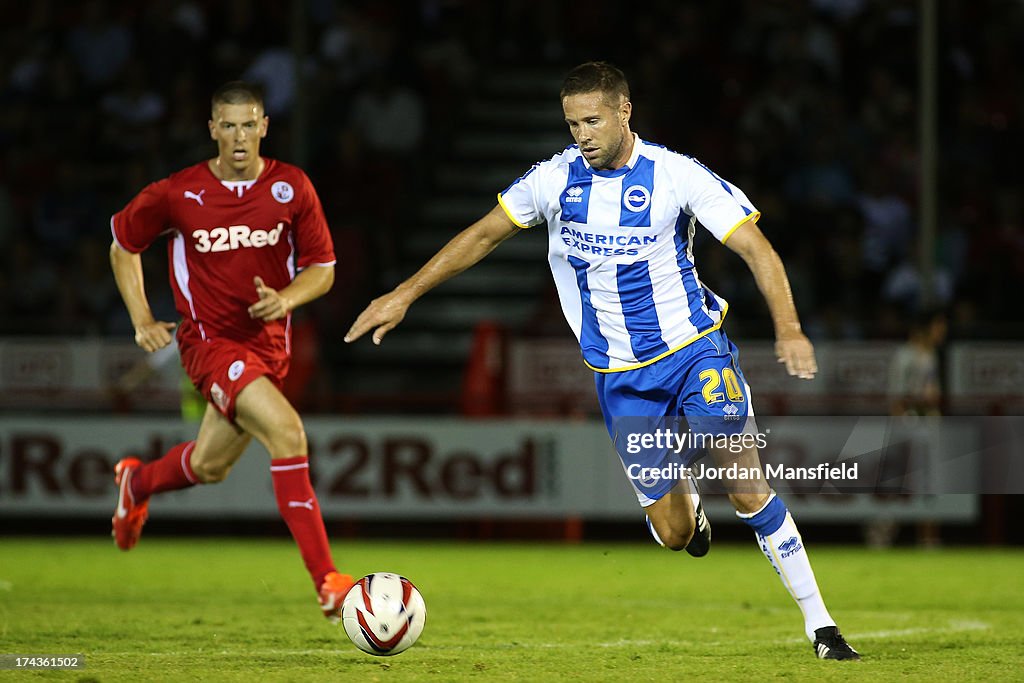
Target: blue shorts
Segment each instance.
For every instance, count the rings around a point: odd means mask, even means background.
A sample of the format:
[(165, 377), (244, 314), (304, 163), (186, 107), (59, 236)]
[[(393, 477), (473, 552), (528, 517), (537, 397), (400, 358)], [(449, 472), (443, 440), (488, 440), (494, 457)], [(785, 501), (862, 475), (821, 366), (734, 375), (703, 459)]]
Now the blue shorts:
[(721, 330), (715, 330), (668, 356), (644, 367), (614, 373), (595, 373), (597, 394), (607, 427), (628, 478), (635, 490), (642, 506), (650, 505), (671, 490), (682, 476), (682, 469), (704, 454), (706, 446), (733, 435), (740, 436), (748, 427), (748, 418), (753, 416), (748, 386), (740, 368), (738, 349)]

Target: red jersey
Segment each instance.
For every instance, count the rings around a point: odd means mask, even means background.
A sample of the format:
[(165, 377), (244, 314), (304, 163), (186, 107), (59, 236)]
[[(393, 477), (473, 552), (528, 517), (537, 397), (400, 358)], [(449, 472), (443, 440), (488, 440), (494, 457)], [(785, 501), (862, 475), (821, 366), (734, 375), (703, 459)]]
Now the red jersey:
[(147, 186), (110, 220), (114, 239), (124, 249), (135, 254), (146, 249), (162, 234), (167, 234), (170, 278), (178, 313), (183, 319), (177, 335), (181, 344), (224, 337), (244, 344), (270, 359), (286, 358), (289, 353), (290, 318), (267, 322), (250, 318), (247, 308), (259, 299), (252, 279), (259, 275), (266, 285), (279, 291), (291, 282), (299, 268), (334, 265), (335, 258), (331, 236), (317, 194), (305, 173), (296, 166), (266, 158), (264, 170), (248, 189), (240, 194), (222, 183), (204, 161)]

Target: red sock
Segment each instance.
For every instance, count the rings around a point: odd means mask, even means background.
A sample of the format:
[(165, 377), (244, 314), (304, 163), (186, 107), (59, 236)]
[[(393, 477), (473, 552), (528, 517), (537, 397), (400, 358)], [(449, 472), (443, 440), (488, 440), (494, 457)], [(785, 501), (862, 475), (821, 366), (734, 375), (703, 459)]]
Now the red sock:
[(175, 445), (167, 453), (157, 460), (143, 465), (133, 475), (130, 483), (132, 496), (137, 501), (144, 500), (154, 493), (191, 487), (199, 482), (192, 469), (189, 461), (195, 442), (190, 441)]
[(318, 590), (327, 574), (336, 570), (332, 560), (328, 541), (318, 502), (310, 482), (307, 456), (297, 456), (292, 458), (274, 459), (271, 463), (271, 472), (278, 509), (300, 549), (300, 554)]

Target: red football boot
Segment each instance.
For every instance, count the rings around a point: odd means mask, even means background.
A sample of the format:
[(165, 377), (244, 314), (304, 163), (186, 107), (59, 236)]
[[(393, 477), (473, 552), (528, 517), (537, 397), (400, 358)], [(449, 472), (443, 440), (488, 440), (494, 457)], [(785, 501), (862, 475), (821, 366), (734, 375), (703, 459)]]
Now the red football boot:
[(112, 534), (118, 547), (122, 550), (127, 551), (134, 547), (139, 540), (143, 526), (148, 516), (148, 498), (141, 502), (135, 501), (130, 489), (130, 481), (135, 470), (143, 464), (140, 459), (133, 457), (127, 457), (118, 462), (115, 468), (115, 482), (119, 488), (117, 507), (112, 518)]
[(324, 615), (331, 623), (338, 623), (341, 618), (341, 609), (344, 598), (355, 583), (350, 575), (331, 572), (324, 579), (319, 592), (319, 602)]

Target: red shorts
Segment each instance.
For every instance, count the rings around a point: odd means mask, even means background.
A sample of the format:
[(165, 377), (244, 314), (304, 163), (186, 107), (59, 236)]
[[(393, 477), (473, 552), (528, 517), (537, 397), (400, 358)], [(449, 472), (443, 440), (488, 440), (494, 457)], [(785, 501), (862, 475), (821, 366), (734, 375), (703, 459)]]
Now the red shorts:
[(182, 364), (196, 389), (228, 419), (234, 423), (237, 396), (247, 385), (261, 376), (266, 376), (280, 391), (288, 369), (288, 357), (276, 361), (265, 358), (252, 351), (241, 343), (226, 339), (216, 339), (205, 341), (179, 343)]

